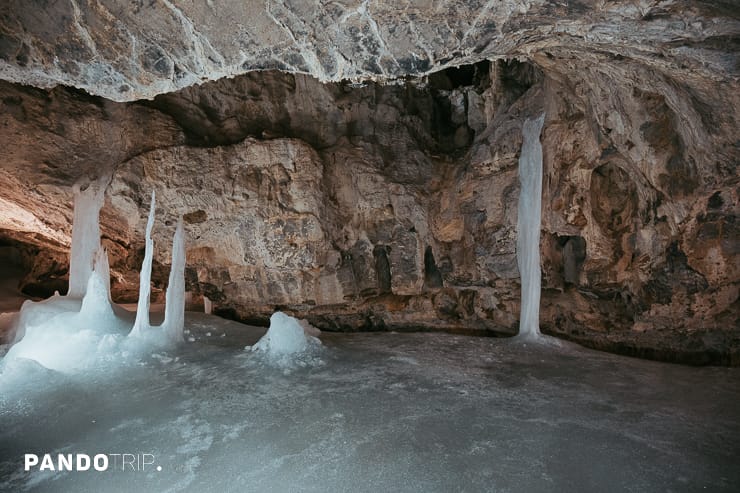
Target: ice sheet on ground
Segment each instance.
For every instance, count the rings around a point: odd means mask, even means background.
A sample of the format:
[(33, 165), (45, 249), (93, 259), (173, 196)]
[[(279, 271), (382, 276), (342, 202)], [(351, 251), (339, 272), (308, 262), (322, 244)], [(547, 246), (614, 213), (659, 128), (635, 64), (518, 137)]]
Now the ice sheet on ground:
[[(480, 491), (734, 491), (740, 479), (736, 461), (740, 448), (740, 371), (732, 368), (691, 368), (615, 356), (568, 346), (556, 349), (504, 340), (436, 334), (322, 334), (324, 365), (297, 367), (287, 374), (260, 363), (257, 353), (242, 351), (265, 331), (202, 315), (187, 314), (186, 330), (198, 340), (127, 366), (114, 377), (85, 374), (64, 375), (29, 363), (15, 369), (16, 377), (0, 374), (0, 479), (0, 490), (52, 492), (100, 491), (181, 491), (205, 493), (227, 491), (382, 491), (415, 492)], [(22, 454), (28, 451), (152, 452), (163, 471), (46, 475), (22, 472)], [(220, 347), (221, 337), (205, 337), (205, 333), (242, 333), (232, 347)]]

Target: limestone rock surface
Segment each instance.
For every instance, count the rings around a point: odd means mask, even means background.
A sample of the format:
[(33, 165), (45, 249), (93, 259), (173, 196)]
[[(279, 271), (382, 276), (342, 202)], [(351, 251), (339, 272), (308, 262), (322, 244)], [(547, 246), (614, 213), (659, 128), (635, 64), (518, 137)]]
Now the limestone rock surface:
[(52, 2), (5, 0), (0, 7), (0, 79), (47, 88), (60, 84), (76, 87), (118, 102), (145, 99), (193, 85), (258, 70), (274, 69), (311, 75), (322, 81), (359, 80), (385, 80), (424, 75), (446, 68), (497, 58), (528, 58), (535, 53), (547, 53), (560, 58), (582, 58), (590, 55), (630, 57), (650, 64), (663, 71), (679, 71), (688, 76), (736, 75), (738, 63), (737, 42), (740, 27), (737, 5), (731, 1), (662, 0), (658, 1), (492, 0), (306, 1), (274, 0), (257, 1), (225, 0), (65, 0)]
[(105, 244), (111, 253), (114, 296), (123, 301), (135, 298), (146, 207), (152, 188), (160, 197), (154, 270), (155, 296), (161, 296), (166, 280), (169, 241), (178, 215), (183, 214), (188, 228), (188, 288), (196, 304), (206, 295), (222, 315), (263, 322), (276, 308), (306, 318), (324, 330), (448, 330), (504, 335), (516, 332), (519, 304), (519, 274), (515, 265), (517, 169), (523, 120), (545, 112), (542, 263), (542, 331), (603, 349), (672, 361), (738, 364), (740, 347), (740, 243), (737, 230), (740, 150), (739, 15), (733, 1), (290, 2), (88, 1), (26, 2), (10, 0), (0, 6), (0, 227), (0, 242), (18, 247), (28, 266), (23, 289), (38, 296), (64, 287), (71, 218), (71, 184), (110, 176), (108, 196), (101, 218)]
[[(155, 189), (161, 206), (154, 237), (157, 253), (153, 277), (161, 295), (166, 277), (169, 241), (178, 215), (184, 215), (188, 231), (188, 287), (196, 300), (206, 295), (222, 314), (262, 322), (277, 308), (305, 317), (324, 330), (426, 329), (513, 335), (518, 320), (519, 278), (515, 260), (518, 157), (523, 119), (545, 109), (543, 219), (543, 330), (598, 347), (645, 356), (694, 362), (736, 362), (738, 277), (735, 220), (738, 210), (734, 112), (721, 111), (720, 105), (738, 108), (737, 91), (710, 96), (705, 87), (677, 86), (665, 79), (642, 80), (636, 68), (594, 67), (588, 74), (564, 73), (576, 88), (528, 63), (488, 62), (437, 74), (424, 84), (354, 86), (348, 83), (324, 84), (310, 77), (276, 72), (254, 73), (161, 96), (147, 103), (113, 103), (69, 89), (39, 90), (3, 83), (2, 143), (8, 151), (2, 172), (8, 183), (0, 199), (37, 217), (26, 229), (3, 225), (4, 238), (40, 251), (27, 283), (38, 286), (44, 278), (63, 278), (64, 250), (68, 241), (72, 182), (108, 173), (112, 176), (102, 217), (105, 242), (113, 258), (114, 295), (123, 301), (135, 298), (148, 196)], [(606, 89), (613, 74), (634, 86)]]

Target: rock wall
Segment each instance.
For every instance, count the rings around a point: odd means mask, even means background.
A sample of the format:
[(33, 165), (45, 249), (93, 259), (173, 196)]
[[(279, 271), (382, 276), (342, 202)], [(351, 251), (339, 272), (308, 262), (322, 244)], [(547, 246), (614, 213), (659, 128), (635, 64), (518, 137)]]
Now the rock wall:
[(188, 232), (188, 290), (209, 297), (221, 313), (250, 321), (264, 321), (275, 308), (294, 312), (326, 330), (445, 330), (512, 335), (518, 325), (519, 279), (515, 257), (518, 186), (517, 167), (523, 119), (545, 111), (542, 262), (543, 266), (542, 330), (596, 347), (647, 357), (697, 363), (738, 363), (738, 202), (737, 83), (705, 79), (682, 81), (638, 62), (599, 55), (588, 65), (553, 59), (545, 52), (528, 63), (514, 61), (482, 62), (401, 84), (322, 83), (308, 76), (271, 72), (252, 73), (160, 96), (150, 102), (114, 103), (70, 89), (40, 90), (1, 82), (0, 148), (6, 149), (0, 173), (7, 184), (0, 193), (8, 217), (0, 223), (1, 237), (37, 254), (25, 283), (37, 290), (63, 281), (71, 218), (71, 184), (81, 178), (113, 174), (101, 220), (105, 244), (111, 253), (114, 297), (121, 301), (135, 300), (149, 193), (156, 189), (160, 207), (155, 233), (155, 296), (163, 295), (169, 244), (177, 215), (184, 214)]
[(543, 246), (545, 273), (544, 329), (594, 346), (642, 356), (669, 359), (680, 353), (682, 359), (700, 363), (711, 359), (737, 362), (737, 353), (721, 355), (738, 344), (738, 238), (736, 220), (739, 211), (737, 167), (740, 155), (737, 137), (739, 99), (736, 80), (724, 82), (698, 78), (684, 79), (631, 60), (594, 56), (593, 64), (572, 66), (542, 57), (536, 61), (554, 79), (563, 80), (580, 99), (548, 97), (548, 115), (559, 122), (546, 128), (544, 147), (552, 152), (547, 156), (550, 185), (545, 187), (543, 228), (550, 236)]

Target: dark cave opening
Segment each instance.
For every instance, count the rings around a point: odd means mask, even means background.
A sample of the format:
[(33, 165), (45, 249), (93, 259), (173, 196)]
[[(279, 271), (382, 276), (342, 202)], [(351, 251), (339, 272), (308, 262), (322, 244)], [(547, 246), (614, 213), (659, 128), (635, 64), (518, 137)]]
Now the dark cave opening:
[(391, 293), (392, 289), (391, 280), (391, 272), (390, 263), (388, 259), (388, 247), (383, 245), (376, 245), (373, 251), (375, 259), (375, 267), (378, 283), (378, 294), (386, 294)]
[[(0, 239), (0, 279), (2, 280), (4, 293), (17, 293), (20, 279), (29, 272), (27, 258), (15, 242)], [(13, 283), (12, 287), (9, 283)]]
[(3, 292), (11, 296), (16, 304), (25, 297), (40, 299), (52, 296), (55, 292), (66, 293), (67, 287), (66, 275), (67, 267), (58, 262), (56, 252), (48, 250), (34, 244), (25, 243), (16, 239), (17, 233), (4, 234), (0, 231), (0, 277), (3, 283)]
[(443, 280), (441, 271), (437, 266), (431, 246), (427, 246), (424, 253), (425, 288), (432, 289), (443, 287)]

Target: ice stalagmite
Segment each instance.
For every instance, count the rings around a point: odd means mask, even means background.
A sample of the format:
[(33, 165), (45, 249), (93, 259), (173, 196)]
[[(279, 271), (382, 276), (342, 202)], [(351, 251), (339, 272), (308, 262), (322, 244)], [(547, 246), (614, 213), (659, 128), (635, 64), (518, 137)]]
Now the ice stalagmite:
[(162, 327), (167, 337), (174, 342), (180, 342), (183, 338), (185, 299), (185, 282), (184, 278), (185, 266), (185, 254), (186, 256), (184, 236), (183, 221), (182, 216), (178, 220), (176, 231), (173, 238), (172, 253), (172, 257), (169, 280), (166, 295), (165, 317)]
[[(25, 335), (27, 327), (45, 322), (61, 313), (79, 310), (81, 301), (86, 293), (89, 279), (93, 271), (93, 265), (96, 255), (100, 250), (99, 213), (104, 201), (106, 185), (103, 178), (89, 184), (85, 190), (81, 190), (79, 185), (73, 186), (74, 204), (69, 276), (69, 289), (66, 296), (55, 295), (48, 299), (41, 301), (26, 300), (10, 330), (14, 342), (20, 341)], [(105, 273), (100, 273), (109, 282), (106, 256)]]
[(109, 300), (107, 285), (102, 272), (92, 271), (86, 287), (86, 293), (80, 305), (64, 309), (64, 305), (38, 312), (36, 317), (25, 328), (24, 337), (9, 349), (4, 361), (13, 361), (21, 358), (33, 360), (47, 368), (66, 373), (72, 373), (91, 368), (115, 356), (115, 348), (127, 322), (117, 317)]
[(270, 318), (270, 326), (267, 332), (255, 345), (244, 348), (255, 352), (262, 361), (272, 365), (284, 367), (303, 366), (310, 363), (321, 347), (321, 341), (317, 338), (322, 332), (303, 320), (299, 320), (279, 311), (272, 314)]
[[(123, 357), (148, 352), (152, 346), (165, 347), (182, 340), (184, 323), (185, 289), (184, 275), (185, 263), (184, 229), (181, 217), (173, 241), (172, 267), (168, 289), (165, 321), (162, 327), (151, 328), (149, 317), (153, 247), (152, 233), (155, 211), (155, 193), (152, 194), (145, 238), (145, 254), (140, 277), (140, 296), (133, 329), (125, 310), (113, 304), (111, 300), (109, 259), (106, 251), (100, 245), (100, 239), (93, 241), (92, 232), (99, 234), (98, 219), (104, 193), (92, 184), (85, 192), (75, 191), (75, 217), (72, 261), (76, 266), (71, 277), (76, 283), (83, 275), (87, 275), (84, 288), (77, 287), (70, 291), (84, 296), (57, 296), (38, 302), (26, 301), (13, 328), (16, 332), (15, 342), (3, 360), (10, 361), (22, 358), (34, 360), (47, 368), (63, 372), (76, 372), (104, 365)], [(123, 336), (130, 328), (131, 339)]]
[(109, 261), (106, 249), (101, 246), (97, 252), (94, 262), (94, 270), (101, 278), (109, 303), (111, 300), (110, 275)]
[(111, 325), (115, 325), (115, 315), (110, 300), (109, 281), (107, 282), (102, 272), (94, 270), (89, 279), (85, 297), (83, 298), (79, 314), (84, 317), (88, 325), (92, 326), (101, 325), (106, 326)]
[(82, 298), (85, 294), (89, 278), (93, 270), (93, 260), (96, 253), (100, 248), (99, 213), (104, 201), (105, 187), (97, 183), (92, 183), (84, 190), (80, 190), (79, 185), (75, 185), (73, 189), (75, 198), (70, 261), (69, 288), (67, 295), (73, 298)]
[(155, 193), (153, 190), (152, 194), (150, 208), (145, 235), (145, 254), (140, 275), (139, 297), (134, 325), (130, 333), (131, 337), (140, 335), (150, 327), (149, 322), (149, 316), (151, 285), (151, 273), (154, 244), (151, 236), (154, 222), (155, 206)]
[(523, 126), (523, 141), (519, 164), (519, 176), (521, 187), (518, 205), (517, 237), (517, 261), (521, 279), (521, 310), (519, 332), (519, 338), (533, 339), (539, 337), (539, 310), (541, 291), (540, 247), (542, 175), (542, 147), (540, 141), (540, 135), (544, 121), (544, 114), (537, 118), (526, 120)]

